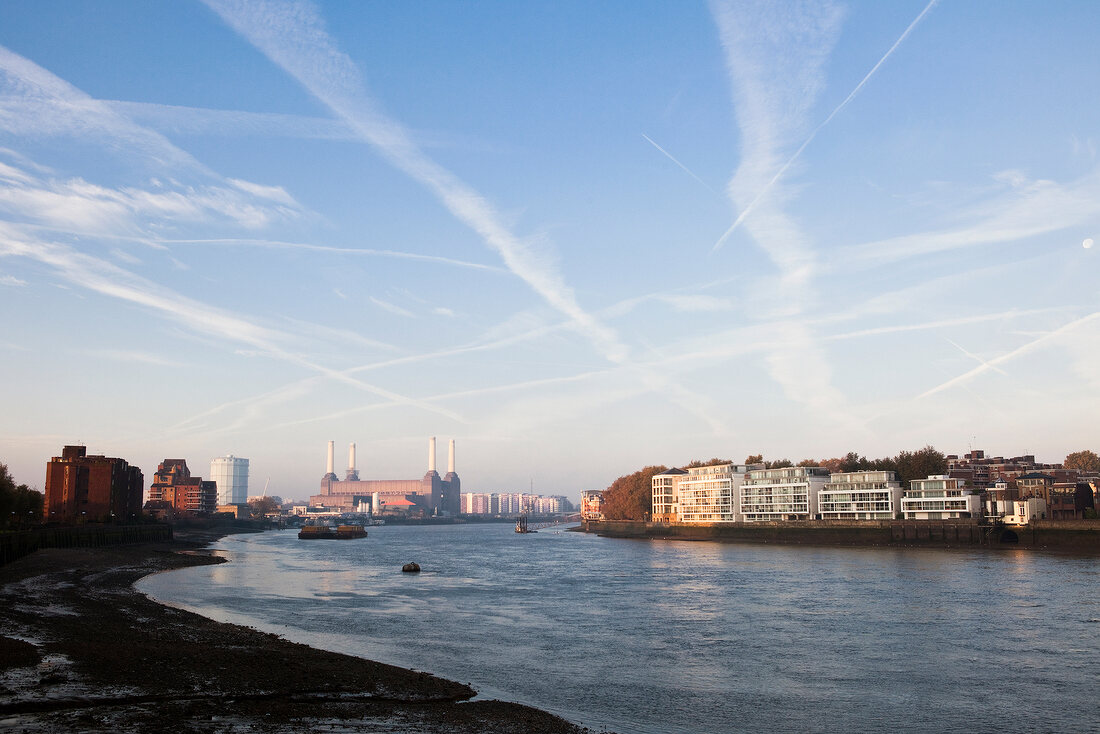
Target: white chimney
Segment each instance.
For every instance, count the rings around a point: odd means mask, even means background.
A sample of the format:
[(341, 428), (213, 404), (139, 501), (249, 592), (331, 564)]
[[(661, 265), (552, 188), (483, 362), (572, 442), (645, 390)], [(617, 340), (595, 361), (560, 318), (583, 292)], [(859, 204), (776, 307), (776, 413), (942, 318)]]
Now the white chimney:
[(448, 473), (455, 473), (455, 440), (450, 438), (449, 445), (448, 468)]
[(334, 474), (334, 441), (328, 441), (327, 462), (327, 474)]
[(432, 436), (429, 440), (429, 462), (428, 471), (432, 472), (436, 471), (436, 437)]
[(356, 449), (356, 445), (353, 441), (349, 447), (348, 471), (354, 472), (356, 468), (356, 458), (355, 453)]

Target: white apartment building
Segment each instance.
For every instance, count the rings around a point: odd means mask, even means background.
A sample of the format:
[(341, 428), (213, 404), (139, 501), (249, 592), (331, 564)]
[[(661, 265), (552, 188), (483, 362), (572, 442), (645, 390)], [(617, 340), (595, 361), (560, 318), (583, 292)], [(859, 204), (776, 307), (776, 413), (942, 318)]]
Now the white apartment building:
[(829, 471), (820, 467), (788, 467), (772, 469), (758, 469), (749, 471), (740, 489), (740, 518), (745, 522), (816, 519), (819, 513), (818, 504), (820, 492), (829, 480)]
[(243, 504), (247, 502), (248, 490), (248, 477), (249, 459), (241, 458), (229, 455), (212, 459), (210, 467), (210, 480), (217, 484), (217, 505)]
[(819, 511), (821, 519), (874, 520), (891, 520), (900, 511), (903, 489), (894, 471), (859, 471), (832, 474), (819, 494)]
[(735, 522), (740, 519), (738, 510), (741, 487), (747, 467), (743, 465), (728, 463), (709, 466), (686, 468), (686, 473), (674, 480), (674, 507), (681, 523)]
[(651, 483), (652, 489), (652, 519), (657, 522), (675, 522), (679, 520), (678, 491), (678, 483), (688, 472), (677, 468), (672, 468), (652, 477)]
[(970, 493), (963, 485), (964, 480), (950, 477), (946, 475), (934, 475), (924, 479), (911, 480), (909, 488), (902, 499), (902, 509), (905, 519), (924, 520), (933, 520), (967, 518), (975, 516), (979, 512), (980, 500), (978, 496)]

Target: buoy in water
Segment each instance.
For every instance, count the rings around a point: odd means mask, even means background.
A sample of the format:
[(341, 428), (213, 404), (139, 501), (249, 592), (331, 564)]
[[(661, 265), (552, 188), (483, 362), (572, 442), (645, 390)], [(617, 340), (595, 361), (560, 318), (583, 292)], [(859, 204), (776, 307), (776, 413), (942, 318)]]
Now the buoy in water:
[(410, 562), (403, 565), (402, 570), (403, 572), (412, 573), (419, 573), (421, 569), (418, 563), (414, 562)]

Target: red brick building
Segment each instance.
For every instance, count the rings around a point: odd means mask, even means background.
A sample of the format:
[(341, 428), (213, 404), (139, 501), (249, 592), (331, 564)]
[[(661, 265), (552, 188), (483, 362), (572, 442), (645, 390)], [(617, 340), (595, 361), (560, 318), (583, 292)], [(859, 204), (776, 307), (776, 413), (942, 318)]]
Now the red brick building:
[(124, 459), (86, 454), (85, 446), (64, 446), (61, 457), (53, 457), (47, 465), (43, 521), (70, 523), (79, 521), (90, 522), (130, 521), (141, 514), (144, 478), (139, 468), (130, 465)]
[(172, 515), (181, 514), (213, 514), (217, 507), (217, 486), (215, 481), (204, 481), (199, 477), (192, 477), (184, 459), (166, 459), (159, 464), (153, 483), (150, 487), (147, 509)]

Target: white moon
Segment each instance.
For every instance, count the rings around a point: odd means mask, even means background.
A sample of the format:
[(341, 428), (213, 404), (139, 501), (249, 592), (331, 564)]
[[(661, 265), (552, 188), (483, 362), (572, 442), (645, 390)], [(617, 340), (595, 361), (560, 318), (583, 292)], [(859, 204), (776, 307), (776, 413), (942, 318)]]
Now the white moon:
[(1082, 243), (1083, 248), (1088, 249), (1092, 248), (1094, 244), (1094, 240), (1091, 238), (1086, 238)]

